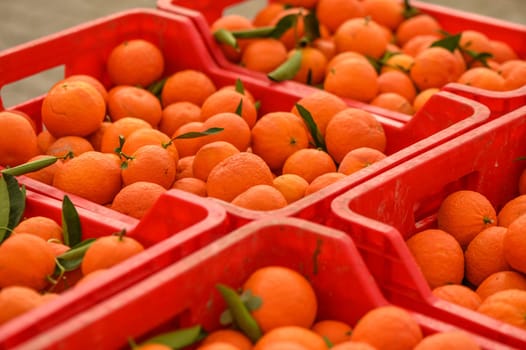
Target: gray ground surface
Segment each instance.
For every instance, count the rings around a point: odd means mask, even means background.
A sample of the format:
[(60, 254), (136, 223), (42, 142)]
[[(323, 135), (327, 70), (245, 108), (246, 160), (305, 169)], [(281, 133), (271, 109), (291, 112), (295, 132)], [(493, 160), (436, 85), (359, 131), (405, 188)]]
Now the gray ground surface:
[[(91, 0), (87, 1), (79, 0), (60, 1), (56, 0), (43, 1), (39, 0), (0, 0), (0, 51), (87, 21), (116, 12), (138, 7), (149, 8), (155, 8), (157, 1), (147, 0)], [(518, 23), (526, 24), (526, 0), (521, 0), (427, 0), (423, 2), (433, 3)], [(8, 85), (1, 90), (2, 97), (6, 106), (11, 106), (47, 91), (51, 84), (60, 78), (61, 71), (51, 71), (23, 81), (18, 83)], [(240, 10), (249, 15), (262, 6), (265, 0), (251, 0), (244, 3)]]

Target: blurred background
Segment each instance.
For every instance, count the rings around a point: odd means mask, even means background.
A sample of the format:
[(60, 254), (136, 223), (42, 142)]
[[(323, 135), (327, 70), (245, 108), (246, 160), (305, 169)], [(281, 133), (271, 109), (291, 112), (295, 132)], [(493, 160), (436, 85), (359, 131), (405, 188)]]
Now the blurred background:
[[(156, 0), (123, 0), (119, 1), (103, 0), (71, 0), (67, 1), (49, 0), (45, 1), (37, 0), (18, 0), (12, 1), (0, 0), (0, 51), (56, 32), (63, 29), (116, 12), (138, 7), (149, 8), (156, 8)], [(525, 0), (425, 0), (421, 2), (433, 3), (456, 9), (484, 15), (503, 20), (522, 24), (526, 24), (526, 11)], [(62, 77), (62, 70), (51, 70), (23, 81), (5, 86), (1, 91), (3, 100), (6, 107), (13, 106), (29, 98), (37, 96), (47, 91), (52, 84)], [(235, 11), (251, 16), (267, 2), (263, 0), (250, 0), (242, 3)]]

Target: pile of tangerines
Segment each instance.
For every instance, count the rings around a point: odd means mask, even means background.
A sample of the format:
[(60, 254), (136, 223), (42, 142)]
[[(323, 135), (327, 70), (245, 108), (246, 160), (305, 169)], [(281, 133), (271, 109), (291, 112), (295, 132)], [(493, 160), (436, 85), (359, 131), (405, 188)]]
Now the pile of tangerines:
[[(133, 238), (125, 236), (124, 233), (104, 236), (75, 245), (65, 242), (63, 227), (51, 218), (44, 216), (33, 216), (23, 220), (14, 227), (5, 240), (0, 242), (0, 326), (17, 317), (58, 297), (60, 292), (83, 284), (87, 281), (106, 273), (107, 269), (144, 250), (143, 245)], [(77, 251), (74, 263), (65, 264), (61, 261), (69, 260), (67, 254), (73, 250)]]
[(276, 0), (269, 3), (251, 19), (235, 14), (224, 15), (211, 24), (211, 29), (227, 59), (248, 69), (268, 74), (269, 78), (276, 80), (290, 79), (322, 88), (339, 96), (371, 104), (385, 109), (412, 115), (419, 110), (428, 97), (448, 83), (455, 82), (489, 90), (504, 91), (516, 89), (526, 84), (526, 62), (506, 42), (491, 39), (485, 34), (476, 30), (465, 30), (458, 33), (446, 33), (436, 19), (410, 5), (409, 1), (387, 0)]
[(37, 133), (32, 118), (19, 111), (0, 111), (0, 166), (9, 167), (50, 155), (59, 158), (53, 165), (26, 175), (62, 190), (140, 219), (162, 193), (172, 188), (188, 191), (198, 195), (212, 197), (254, 210), (269, 210), (281, 208), (385, 157), (386, 138), (382, 125), (368, 112), (348, 107), (342, 99), (325, 91), (319, 91), (304, 97), (289, 109), (260, 115), (255, 98), (240, 81), (230, 86), (216, 86), (210, 77), (198, 70), (184, 69), (164, 77), (164, 57), (158, 47), (143, 39), (125, 41), (114, 48), (107, 60), (106, 70), (112, 85), (107, 89), (100, 81), (89, 75), (70, 76), (52, 86), (43, 99), (41, 110), (42, 130)]
[(437, 228), (421, 231), (410, 237), (406, 242), (434, 295), (440, 298), (521, 328), (526, 329), (524, 314), (526, 306), (526, 262), (524, 252), (526, 248), (526, 215), (526, 189), (524, 185), (526, 178), (526, 171), (520, 178), (518, 196), (508, 201), (498, 212), (489, 200), (480, 192), (469, 190), (460, 190), (449, 195), (442, 202), (437, 215)]
[[(472, 335), (460, 330), (452, 330), (425, 336), (420, 325), (412, 314), (404, 309), (389, 305), (374, 307), (364, 314), (357, 323), (352, 325), (343, 320), (328, 318), (320, 319), (318, 312), (318, 302), (315, 290), (307, 278), (295, 270), (282, 266), (272, 265), (257, 269), (249, 275), (238, 292), (231, 289), (229, 295), (221, 292), (230, 312), (244, 307), (244, 314), (232, 312), (236, 327), (216, 329), (195, 339), (196, 349), (204, 350), (326, 350), (330, 348), (335, 350), (408, 349), (443, 349), (452, 347), (460, 349), (480, 349)], [(134, 349), (166, 350), (172, 348), (161, 341), (162, 337), (156, 336), (151, 340), (146, 340)], [(258, 302), (247, 300), (235, 304), (234, 299), (249, 291), (250, 298), (258, 298)], [(177, 331), (172, 334), (171, 341), (176, 337)], [(223, 291), (229, 287), (220, 285)]]

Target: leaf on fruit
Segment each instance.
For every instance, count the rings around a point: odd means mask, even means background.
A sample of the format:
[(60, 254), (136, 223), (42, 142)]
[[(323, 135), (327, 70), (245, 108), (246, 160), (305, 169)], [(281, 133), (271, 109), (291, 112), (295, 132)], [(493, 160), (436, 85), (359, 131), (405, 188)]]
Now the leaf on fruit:
[(16, 227), (22, 218), (25, 210), (26, 202), (26, 192), (24, 186), (20, 186), (15, 176), (5, 173), (0, 178), (0, 243), (7, 238), (14, 227)]
[(249, 290), (245, 290), (240, 296), (240, 297), (242, 301), (249, 311), (253, 311), (256, 310), (261, 307), (261, 306), (263, 302), (261, 298), (261, 297), (251, 294), (253, 293)]
[(286, 80), (289, 80), (294, 78), (298, 72), (301, 66), (302, 58), (302, 49), (297, 49), (292, 56), (290, 56), (287, 60), (274, 70), (267, 74), (268, 78), (274, 81), (278, 82)]
[(240, 93), (244, 95), (245, 95), (245, 91), (243, 83), (241, 80), (242, 79), (237, 78), (235, 84), (235, 91)]
[(175, 137), (172, 139), (189, 139), (201, 137), (219, 133), (220, 132), (224, 130), (224, 128), (213, 127), (215, 128), (210, 128), (202, 132), (197, 132), (195, 131), (182, 134)]
[(163, 78), (151, 84), (147, 87), (147, 90), (157, 97), (159, 99), (160, 99), (162, 91), (166, 82), (167, 78)]
[(307, 126), (317, 148), (326, 151), (326, 147), (325, 142), (310, 112), (305, 108), (299, 104), (296, 104), (296, 107), (302, 118)]
[(91, 238), (83, 241), (74, 246), (69, 250), (63, 253), (57, 257), (57, 263), (64, 268), (65, 271), (71, 271), (77, 269), (81, 265), (83, 257), (88, 249), (91, 245), (96, 239), (95, 238)]
[(14, 176), (7, 174), (3, 174), (3, 178), (6, 182), (9, 199), (9, 221), (7, 225), (8, 229), (12, 229), (18, 225), (23, 216), (25, 210), (26, 202), (26, 191), (24, 186), (20, 186), (17, 180)]
[(76, 245), (81, 242), (82, 234), (81, 224), (79, 216), (77, 211), (74, 205), (66, 194), (63, 199), (62, 206), (62, 219), (63, 237), (65, 245), (72, 247)]
[(216, 287), (225, 301), (231, 314), (233, 321), (237, 327), (255, 343), (261, 336), (262, 332), (259, 326), (235, 290), (223, 284), (217, 284)]
[(217, 42), (230, 46), (236, 49), (236, 50), (240, 50), (236, 38), (232, 32), (223, 28), (216, 30), (213, 34), (214, 37)]
[(295, 26), (301, 14), (290, 14), (283, 17), (273, 26), (267, 26), (250, 29), (246, 29), (230, 31), (220, 29), (214, 32), (214, 36), (217, 41), (228, 45), (238, 49), (237, 39), (267, 38), (279, 39), (285, 32)]
[(174, 349), (182, 349), (194, 344), (200, 341), (205, 338), (207, 334), (200, 325), (197, 325), (192, 327), (184, 328), (171, 332), (164, 333), (153, 337), (143, 342), (142, 345), (149, 344), (162, 344)]
[(333, 347), (334, 345), (327, 336), (326, 337), (324, 334), (323, 339), (325, 343), (329, 349)]
[(228, 308), (221, 313), (219, 323), (224, 326), (228, 326), (232, 324), (234, 322), (232, 314)]
[(54, 156), (44, 156), (44, 157), (31, 161), (25, 163), (14, 167), (4, 169), (0, 172), (3, 174), (8, 174), (13, 176), (17, 176), (32, 172), (37, 171), (50, 165), (51, 165), (57, 161), (58, 157)]
[(380, 71), (382, 67), (381, 61), (369, 56), (366, 56), (366, 58), (373, 67), (377, 72), (381, 72)]
[(310, 43), (314, 41), (315, 39), (320, 38), (319, 22), (316, 15), (314, 11), (310, 11), (305, 17), (304, 15), (304, 31), (305, 33), (304, 38)]
[(236, 108), (235, 113), (236, 114), (239, 116), (242, 116), (243, 104), (243, 99), (241, 98), (239, 103)]
[(1, 176), (0, 179), (0, 243), (7, 237), (10, 232), (8, 226), (9, 222), (10, 206), (10, 202), (9, 193), (7, 188), (7, 184), (5, 180), (5, 176)]
[[(377, 72), (377, 73), (381, 73), (382, 68), (387, 65), (387, 61), (392, 57), (400, 53), (395, 52), (387, 51), (383, 56), (378, 59), (375, 58), (370, 56), (366, 56), (366, 58), (373, 67)], [(399, 67), (393, 67), (399, 69), (401, 68)]]
[(431, 47), (441, 47), (446, 49), (451, 52), (453, 52), (457, 49), (459, 48), (461, 38), (461, 34), (458, 34), (454, 35), (448, 35), (444, 38), (436, 41), (431, 44)]
[(403, 17), (407, 19), (415, 16), (421, 13), (419, 9), (416, 8), (411, 5), (409, 0), (404, 0), (404, 6)]
[(463, 52), (464, 52), (473, 59), (473, 62), (480, 62), (486, 67), (488, 67), (488, 62), (486, 61), (494, 56), (491, 53), (487, 52), (478, 52), (470, 50), (463, 50)]
[(269, 37), (277, 39), (281, 38), (282, 35), (297, 24), (300, 15), (302, 14), (296, 13), (294, 14), (290, 14), (283, 17), (282, 17), (274, 27), (273, 31), (270, 33)]

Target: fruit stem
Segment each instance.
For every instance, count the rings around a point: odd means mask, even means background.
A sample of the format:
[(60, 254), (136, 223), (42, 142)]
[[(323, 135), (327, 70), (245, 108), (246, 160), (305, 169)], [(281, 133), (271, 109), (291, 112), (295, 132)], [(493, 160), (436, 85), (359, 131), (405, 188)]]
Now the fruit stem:
[(122, 241), (123, 240), (126, 233), (126, 229), (122, 229), (121, 231), (117, 233), (117, 235), (119, 239), (119, 241)]

